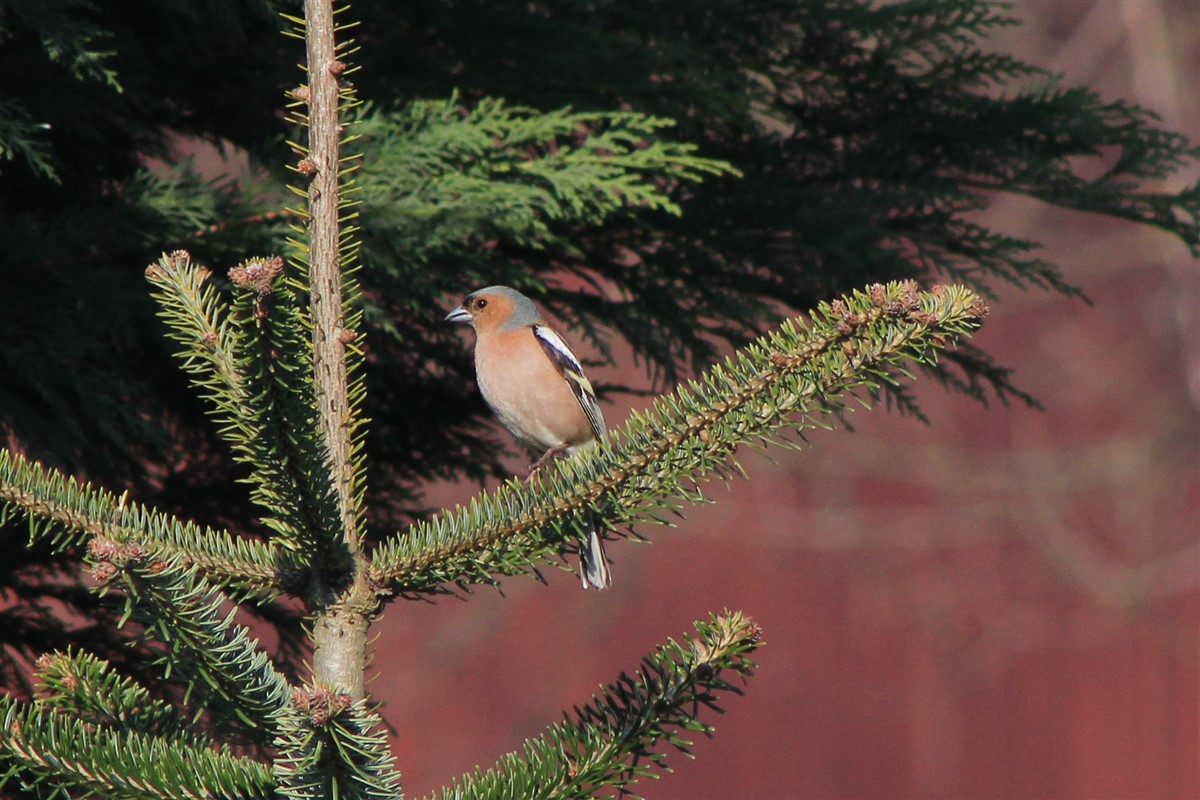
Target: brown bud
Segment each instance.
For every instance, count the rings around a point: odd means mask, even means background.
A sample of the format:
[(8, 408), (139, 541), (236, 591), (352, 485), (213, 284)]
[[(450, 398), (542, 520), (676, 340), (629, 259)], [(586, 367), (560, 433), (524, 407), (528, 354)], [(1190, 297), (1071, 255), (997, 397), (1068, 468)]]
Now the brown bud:
[(308, 102), (311, 96), (309, 87), (306, 85), (300, 85), (291, 91), (291, 95), (294, 99), (299, 100), (304, 102)]
[(340, 60), (335, 60), (329, 64), (329, 73), (336, 76), (343, 73), (347, 68), (347, 64)]
[(91, 570), (91, 576), (97, 583), (106, 584), (112, 581), (119, 572), (118, 567), (111, 562), (107, 561), (104, 561), (94, 564)]
[(358, 338), (358, 332), (352, 329), (343, 328), (339, 328), (337, 332), (337, 338), (343, 345), (348, 344), (354, 341)]
[(261, 257), (248, 259), (241, 264), (230, 269), (229, 274), (230, 280), (239, 287), (252, 288), (261, 296), (271, 294), (273, 281), (282, 271), (284, 264), (283, 260), (279, 255), (266, 258)]
[(843, 319), (838, 322), (837, 327), (838, 332), (844, 335), (851, 333), (858, 326), (862, 325), (866, 320), (866, 316), (861, 313), (849, 313)]
[(912, 280), (906, 280), (901, 285), (901, 294), (886, 303), (885, 313), (892, 316), (902, 316), (920, 308), (920, 297), (918, 284)]
[(304, 157), (297, 164), (297, 170), (301, 173), (309, 177), (315, 176), (319, 171), (315, 161), (309, 157)]
[(115, 542), (110, 539), (100, 536), (96, 536), (89, 540), (87, 547), (87, 552), (92, 558), (102, 561), (110, 561), (119, 556), (121, 552), (120, 546)]
[(296, 687), (292, 694), (292, 701), (296, 708), (307, 715), (314, 726), (325, 726), (331, 718), (349, 706), (351, 702), (350, 696), (346, 694), (335, 694), (324, 687)]
[(297, 686), (292, 690), (292, 703), (299, 711), (307, 712), (310, 706), (310, 691), (307, 687)]

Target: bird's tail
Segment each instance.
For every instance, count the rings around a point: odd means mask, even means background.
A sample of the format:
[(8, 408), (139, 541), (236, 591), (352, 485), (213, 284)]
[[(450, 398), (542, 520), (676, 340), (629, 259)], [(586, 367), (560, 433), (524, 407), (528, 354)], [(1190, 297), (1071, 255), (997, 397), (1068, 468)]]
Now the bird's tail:
[(600, 535), (600, 522), (596, 512), (589, 512), (586, 529), (580, 536), (580, 578), (584, 589), (593, 588), (600, 590), (608, 588), (611, 584), (611, 576), (604, 549), (603, 541)]

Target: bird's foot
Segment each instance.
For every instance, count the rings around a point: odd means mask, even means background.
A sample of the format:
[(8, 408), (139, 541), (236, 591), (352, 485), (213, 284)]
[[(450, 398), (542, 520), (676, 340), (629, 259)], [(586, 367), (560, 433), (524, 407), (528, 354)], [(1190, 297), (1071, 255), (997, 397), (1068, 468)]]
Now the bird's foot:
[(567, 443), (562, 443), (548, 449), (542, 456), (529, 466), (526, 477), (531, 478), (544, 466), (552, 461), (570, 447)]

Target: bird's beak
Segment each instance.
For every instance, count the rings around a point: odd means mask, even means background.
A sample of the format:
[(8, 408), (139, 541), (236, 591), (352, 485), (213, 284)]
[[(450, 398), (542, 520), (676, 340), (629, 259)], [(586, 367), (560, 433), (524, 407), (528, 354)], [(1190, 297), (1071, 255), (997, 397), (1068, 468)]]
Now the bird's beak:
[(444, 321), (452, 323), (468, 323), (472, 321), (472, 316), (469, 311), (462, 307), (457, 307), (444, 317)]

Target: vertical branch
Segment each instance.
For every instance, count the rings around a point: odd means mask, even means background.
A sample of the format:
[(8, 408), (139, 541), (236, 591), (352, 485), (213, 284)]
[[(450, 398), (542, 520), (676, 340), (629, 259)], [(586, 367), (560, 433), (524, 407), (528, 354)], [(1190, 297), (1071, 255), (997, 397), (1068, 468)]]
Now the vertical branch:
[(313, 679), (318, 686), (359, 699), (364, 696), (367, 630), (375, 608), (362, 552), (353, 495), (353, 471), (350, 423), (351, 416), (343, 325), (343, 278), (339, 244), (339, 171), (340, 167), (339, 72), (335, 42), (336, 28), (331, 0), (305, 0), (308, 89), (308, 158), (309, 268), (315, 388), (320, 428), (326, 444), (340, 511), (342, 539), (351, 569), (344, 578), (317, 571), (308, 601), (316, 613), (313, 628)]
[(316, 387), (320, 427), (326, 440), (338, 495), (346, 544), (355, 552), (360, 546), (351, 492), (353, 472), (348, 424), (350, 416), (344, 343), (342, 337), (342, 273), (339, 255), (339, 192), (340, 140), (338, 67), (335, 49), (335, 22), (330, 0), (306, 0), (307, 34), (306, 38), (309, 91), (309, 157), (313, 173), (308, 188), (311, 305)]

